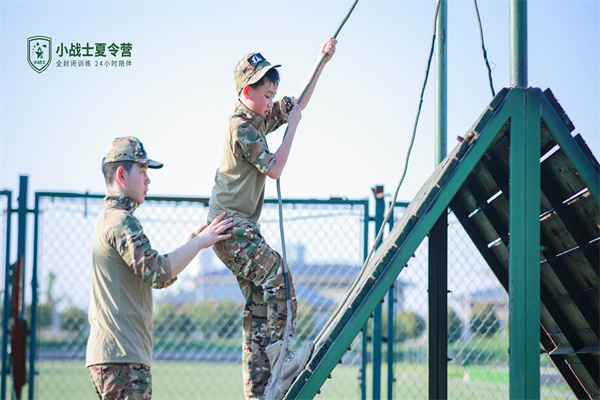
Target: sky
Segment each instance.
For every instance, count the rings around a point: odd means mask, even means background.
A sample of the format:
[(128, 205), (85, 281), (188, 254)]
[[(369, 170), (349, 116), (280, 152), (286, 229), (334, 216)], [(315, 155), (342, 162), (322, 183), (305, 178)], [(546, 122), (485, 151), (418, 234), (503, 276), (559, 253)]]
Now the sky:
[[(4, 1), (0, 2), (1, 24), (0, 53), (0, 189), (18, 190), (19, 176), (27, 174), (31, 191), (57, 191), (103, 193), (105, 186), (99, 165), (114, 137), (133, 135), (141, 139), (150, 157), (166, 164), (162, 170), (151, 171), (150, 195), (210, 197), (216, 168), (220, 161), (227, 122), (236, 102), (233, 68), (244, 53), (259, 52), (273, 63), (282, 64), (278, 97), (296, 94), (318, 58), (319, 47), (335, 32), (353, 1), (127, 1)], [(392, 194), (400, 178), (413, 128), (433, 32), (435, 1), (361, 1), (339, 34), (337, 52), (325, 68), (312, 99), (304, 112), (281, 183), (284, 198), (328, 198), (333, 196), (354, 199), (371, 197), (371, 187), (382, 184)], [(599, 1), (532, 1), (528, 2), (528, 85), (551, 89), (597, 158), (600, 154), (599, 123), (599, 30), (600, 12)], [(465, 134), (492, 99), (488, 81), (473, 1), (448, 1), (448, 150), (454, 148), (457, 136)], [(405, 181), (397, 198), (409, 202), (434, 170), (435, 104), (434, 73), (432, 69), (423, 104), (423, 110)], [(509, 1), (478, 1), (495, 90), (510, 86)], [(105, 59), (124, 62), (125, 66), (95, 66), (100, 57), (60, 57), (60, 49), (79, 43), (131, 44), (130, 57), (108, 55)], [(28, 63), (28, 37), (43, 36), (52, 38), (52, 60), (48, 68), (39, 74)], [(269, 148), (274, 152), (280, 145), (283, 129), (269, 135)], [(57, 62), (85, 60), (91, 60), (90, 66), (59, 67)], [(275, 181), (267, 180), (266, 197), (276, 197)]]

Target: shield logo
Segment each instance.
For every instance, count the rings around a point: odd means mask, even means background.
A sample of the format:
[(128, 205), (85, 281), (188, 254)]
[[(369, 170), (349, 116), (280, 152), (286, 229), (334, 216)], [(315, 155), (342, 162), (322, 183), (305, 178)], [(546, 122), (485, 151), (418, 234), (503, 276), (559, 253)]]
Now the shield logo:
[(40, 36), (36, 36), (27, 38), (27, 44), (28, 52), (27, 59), (29, 64), (36, 72), (41, 73), (49, 67), (52, 56), (52, 41), (50, 37)]

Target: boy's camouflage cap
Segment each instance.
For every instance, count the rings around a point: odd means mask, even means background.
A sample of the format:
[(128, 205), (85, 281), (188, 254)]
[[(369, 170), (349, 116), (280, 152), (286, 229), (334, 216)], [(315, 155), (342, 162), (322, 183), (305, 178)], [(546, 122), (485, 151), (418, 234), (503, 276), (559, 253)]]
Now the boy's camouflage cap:
[(239, 61), (234, 71), (234, 75), (238, 96), (244, 87), (244, 86), (253, 84), (259, 81), (266, 73), (269, 69), (280, 67), (280, 64), (272, 65), (259, 53), (248, 53)]
[(131, 136), (116, 138), (112, 143), (106, 155), (103, 160), (103, 164), (107, 163), (125, 161), (132, 161), (144, 164), (151, 168), (162, 168), (163, 164), (159, 162), (149, 159), (141, 141), (135, 137)]

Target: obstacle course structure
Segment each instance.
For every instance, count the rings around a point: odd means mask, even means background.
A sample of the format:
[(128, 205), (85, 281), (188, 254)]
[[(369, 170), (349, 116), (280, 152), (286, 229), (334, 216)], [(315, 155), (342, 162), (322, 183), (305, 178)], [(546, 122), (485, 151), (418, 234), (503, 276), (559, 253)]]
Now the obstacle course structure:
[[(513, 88), (500, 91), (468, 133), (436, 169), (357, 278), (347, 296), (316, 340), (316, 348), (311, 360), (287, 393), (286, 398), (313, 398), (425, 237), (442, 214), (451, 207), (511, 298), (511, 324), (514, 314), (525, 321), (524, 326), (511, 327), (511, 397), (515, 397), (512, 387), (520, 384), (514, 380), (528, 380), (539, 391), (539, 365), (522, 365), (520, 370), (512, 365), (519, 362), (518, 354), (532, 351), (519, 346), (518, 328), (524, 337), (530, 332), (540, 332), (537, 339), (578, 398), (600, 398), (599, 370), (600, 336), (598, 331), (600, 278), (598, 255), (600, 251), (600, 172), (598, 164), (580, 136), (571, 137), (573, 126), (549, 89), (544, 92), (537, 88)], [(541, 228), (541, 250), (526, 248), (538, 254), (538, 271), (525, 268), (514, 261), (514, 257), (524, 258), (523, 254), (511, 254), (526, 246), (531, 232), (511, 226), (512, 212), (527, 209), (523, 201), (515, 200), (516, 190), (513, 174), (526, 174), (514, 167), (513, 157), (524, 149), (511, 150), (511, 143), (527, 134), (536, 141), (542, 158), (537, 157), (541, 185), (526, 188), (539, 193), (535, 218)], [(540, 325), (529, 317), (539, 315)], [(539, 286), (530, 287), (533, 276)], [(532, 310), (529, 304), (534, 304), (539, 310)], [(519, 274), (528, 274), (520, 280)]]

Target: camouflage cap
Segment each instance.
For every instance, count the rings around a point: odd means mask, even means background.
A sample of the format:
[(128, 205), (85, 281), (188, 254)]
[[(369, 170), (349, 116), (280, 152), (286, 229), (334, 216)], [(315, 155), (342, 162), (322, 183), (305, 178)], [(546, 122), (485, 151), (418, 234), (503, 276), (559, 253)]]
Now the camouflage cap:
[(149, 159), (141, 141), (133, 136), (116, 138), (112, 143), (106, 155), (103, 160), (103, 164), (113, 162), (132, 161), (144, 164), (151, 168), (162, 168), (163, 164), (159, 162)]
[(279, 67), (282, 65), (272, 65), (259, 53), (248, 53), (239, 61), (234, 71), (234, 75), (238, 96), (244, 87), (244, 86), (253, 84), (259, 81), (270, 69)]

